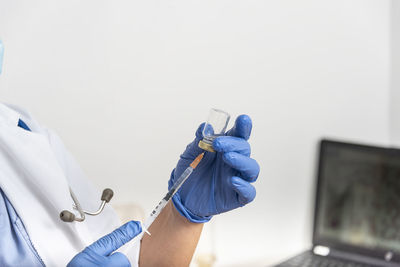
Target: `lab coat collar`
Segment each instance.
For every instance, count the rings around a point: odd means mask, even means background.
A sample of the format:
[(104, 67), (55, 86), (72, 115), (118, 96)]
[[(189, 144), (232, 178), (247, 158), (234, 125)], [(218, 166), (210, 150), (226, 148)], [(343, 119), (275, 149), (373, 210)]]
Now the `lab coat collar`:
[(1, 103), (0, 104), (0, 123), (6, 124), (12, 126), (17, 126), (20, 118), (20, 115), (15, 111), (6, 106), (5, 104)]

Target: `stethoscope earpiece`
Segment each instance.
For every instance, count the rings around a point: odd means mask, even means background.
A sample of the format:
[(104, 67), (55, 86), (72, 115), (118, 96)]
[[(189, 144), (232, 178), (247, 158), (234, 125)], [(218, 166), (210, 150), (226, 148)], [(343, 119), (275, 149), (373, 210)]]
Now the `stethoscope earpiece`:
[(73, 222), (75, 219), (75, 215), (71, 212), (67, 210), (63, 210), (60, 214), (60, 219), (65, 222)]
[(102, 203), (101, 204), (98, 210), (94, 212), (89, 212), (82, 209), (78, 200), (73, 192), (71, 188), (69, 188), (71, 196), (74, 202), (74, 209), (78, 210), (79, 214), (80, 212), (80, 217), (76, 217), (75, 214), (67, 210), (63, 210), (60, 214), (60, 219), (65, 222), (71, 222), (76, 221), (81, 222), (85, 220), (85, 214), (93, 216), (99, 215), (103, 210), (105, 206), (105, 204), (109, 202), (112, 198), (114, 194), (112, 190), (108, 188), (104, 189), (101, 198)]
[(106, 202), (107, 204), (112, 198), (114, 193), (112, 192), (114, 191), (108, 188), (106, 188), (105, 190), (104, 188), (102, 195), (101, 200)]

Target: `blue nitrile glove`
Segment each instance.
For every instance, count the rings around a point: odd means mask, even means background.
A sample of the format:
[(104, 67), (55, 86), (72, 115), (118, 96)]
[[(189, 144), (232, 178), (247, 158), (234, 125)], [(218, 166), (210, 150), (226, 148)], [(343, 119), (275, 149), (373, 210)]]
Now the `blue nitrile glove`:
[(200, 125), (197, 131), (195, 140), (187, 146), (176, 167), (172, 172), (169, 182), (170, 189), (174, 182), (197, 156), (204, 151), (205, 153), (204, 157), (192, 174), (173, 197), (173, 201), (174, 205), (178, 211), (192, 222), (201, 223), (209, 221), (213, 215), (219, 214), (245, 205), (255, 199), (256, 191), (254, 187), (251, 183), (256, 181), (260, 169), (258, 163), (254, 159), (250, 158), (251, 147), (247, 141), (251, 135), (252, 123), (250, 117), (246, 115), (241, 115), (236, 120), (234, 127), (223, 136), (216, 138), (213, 143), (213, 147), (217, 153), (207, 152), (198, 147), (198, 143), (202, 138), (202, 131), (204, 124)]
[(135, 221), (131, 221), (121, 226), (115, 230), (111, 233), (101, 238), (86, 248), (72, 259), (67, 266), (70, 267), (81, 267), (86, 266), (90, 267), (97, 266), (103, 266), (130, 267), (131, 265), (128, 259), (124, 254), (118, 252), (112, 253), (123, 245), (131, 240), (141, 232), (141, 224)]

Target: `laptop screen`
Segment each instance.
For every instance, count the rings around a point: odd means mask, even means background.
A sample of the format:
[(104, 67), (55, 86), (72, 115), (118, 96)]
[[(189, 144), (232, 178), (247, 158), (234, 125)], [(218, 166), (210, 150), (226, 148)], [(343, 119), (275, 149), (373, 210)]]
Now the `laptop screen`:
[(358, 248), (363, 251), (390, 251), (396, 254), (400, 253), (400, 150), (389, 149), (327, 141), (322, 141), (321, 147), (316, 212), (314, 231), (314, 243), (329, 245), (337, 248), (344, 247)]

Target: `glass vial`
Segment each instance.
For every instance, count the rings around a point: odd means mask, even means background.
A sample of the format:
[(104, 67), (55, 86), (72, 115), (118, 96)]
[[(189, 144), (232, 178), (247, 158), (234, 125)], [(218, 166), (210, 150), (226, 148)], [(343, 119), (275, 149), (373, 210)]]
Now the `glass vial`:
[(212, 146), (213, 140), (219, 136), (224, 135), (230, 119), (230, 115), (226, 112), (212, 108), (209, 114), (208, 119), (205, 125), (202, 133), (204, 138), (198, 143), (199, 147), (207, 151), (211, 152), (215, 152)]

